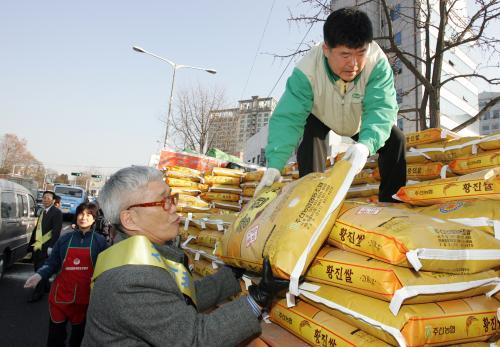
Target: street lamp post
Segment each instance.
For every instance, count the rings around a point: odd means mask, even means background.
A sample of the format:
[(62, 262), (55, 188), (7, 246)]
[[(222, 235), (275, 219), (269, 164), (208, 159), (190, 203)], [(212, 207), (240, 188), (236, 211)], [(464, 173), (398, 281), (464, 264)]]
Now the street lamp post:
[(166, 121), (166, 128), (164, 140), (164, 147), (168, 146), (167, 145), (167, 141), (169, 129), (169, 122), (170, 118), (173, 99), (173, 95), (175, 79), (177, 69), (186, 68), (194, 69), (198, 70), (202, 70), (211, 74), (216, 74), (217, 70), (200, 67), (198, 67), (187, 65), (176, 64), (176, 63), (170, 60), (157, 55), (147, 51), (137, 46), (132, 46), (133, 50), (140, 53), (144, 53), (154, 57), (170, 64), (173, 68), (172, 80), (171, 87), (169, 102), (168, 111)]

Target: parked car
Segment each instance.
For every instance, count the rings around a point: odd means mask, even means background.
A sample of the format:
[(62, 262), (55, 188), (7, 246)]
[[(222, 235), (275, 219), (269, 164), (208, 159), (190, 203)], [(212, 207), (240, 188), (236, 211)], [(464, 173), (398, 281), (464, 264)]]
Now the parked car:
[(35, 215), (36, 205), (35, 198), (29, 190), (19, 184), (2, 179), (0, 179), (0, 279), (6, 268), (22, 258), (26, 255), (30, 238), (36, 224), (36, 219)]
[(37, 193), (36, 200), (36, 204), (37, 208), (36, 209), (37, 211), (42, 208), (43, 208), (42, 199), (44, 191), (45, 190), (38, 190)]
[(54, 186), (54, 192), (61, 197), (61, 209), (64, 215), (75, 215), (77, 206), (84, 202), (88, 202), (88, 196), (86, 190), (83, 188), (76, 186), (58, 184)]

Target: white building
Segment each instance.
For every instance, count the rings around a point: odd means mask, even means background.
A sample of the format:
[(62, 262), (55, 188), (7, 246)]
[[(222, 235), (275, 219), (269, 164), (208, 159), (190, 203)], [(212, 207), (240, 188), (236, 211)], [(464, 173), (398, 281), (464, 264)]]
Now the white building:
[[(500, 105), (498, 102), (484, 114), (481, 118), (479, 123), (481, 135), (486, 135), (499, 132), (500, 130)], [(479, 105), (481, 108), (485, 106), (487, 102), (496, 97), (500, 96), (500, 92), (483, 92), (479, 94)]]
[[(425, 69), (416, 57), (425, 57), (425, 32), (417, 28), (413, 19), (417, 16), (416, 9), (419, 5), (419, 1), (411, 0), (388, 0), (395, 41), (401, 49), (414, 55), (413, 62), (421, 72)], [(477, 114), (478, 110), (477, 97), (478, 91), (475, 85), (465, 78), (459, 78), (444, 85), (441, 89), (441, 126), (450, 130)], [(395, 85), (400, 111), (419, 108), (424, 89), (418, 85), (418, 80), (398, 58), (389, 58), (395, 74)], [(375, 38), (386, 35), (387, 25), (380, 2), (336, 0), (331, 0), (331, 10), (352, 6), (357, 6), (368, 14), (373, 24)], [(442, 72), (442, 81), (451, 76), (472, 73), (478, 65), (459, 46), (445, 53)], [(414, 112), (401, 113), (398, 120), (398, 126), (406, 132), (419, 131)], [(450, 20), (450, 32), (455, 29), (453, 23), (466, 16), (466, 5), (464, 0), (458, 0), (454, 8), (465, 9), (459, 12), (451, 12), (454, 20)], [(479, 131), (478, 122), (461, 131), (460, 135), (477, 135)], [(434, 0), (435, 7), (432, 11), (431, 21), (434, 25), (439, 25), (438, 3)], [(438, 30), (431, 26), (430, 35), (430, 47), (435, 46)], [(384, 42), (379, 42), (380, 46), (384, 46)], [(403, 118), (402, 113), (407, 119)]]

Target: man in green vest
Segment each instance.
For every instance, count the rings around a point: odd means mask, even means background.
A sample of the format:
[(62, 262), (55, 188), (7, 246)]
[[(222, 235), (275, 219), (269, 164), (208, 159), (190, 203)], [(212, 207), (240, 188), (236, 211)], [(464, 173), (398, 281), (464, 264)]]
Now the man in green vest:
[(171, 189), (164, 181), (160, 171), (150, 167), (134, 166), (118, 170), (106, 183), (99, 193), (99, 204), (107, 218), (117, 231), (113, 246), (100, 253), (95, 267), (92, 282), (93, 287), (87, 317), (83, 346), (127, 346), (131, 345), (158, 346), (235, 346), (251, 336), (259, 333), (261, 310), (269, 307), (277, 292), (288, 287), (288, 281), (274, 279), (269, 261), (265, 261), (262, 279), (258, 285), (249, 286), (249, 295), (244, 295), (215, 309), (215, 306), (242, 291), (238, 279), (242, 277), (243, 270), (221, 266), (216, 273), (198, 280), (193, 280), (187, 266), (183, 250), (175, 246), (173, 242), (178, 235), (180, 218), (176, 213), (176, 195), (171, 195)]
[[(63, 216), (61, 210), (55, 207), (54, 204), (55, 193), (51, 191), (44, 191), (42, 198), (42, 203), (43, 207), (40, 211), (38, 218), (37, 224), (31, 236), (30, 245), (32, 249), (32, 259), (35, 272), (42, 266), (50, 254), (52, 249), (59, 237), (62, 227)], [(50, 286), (48, 280), (41, 280), (38, 284), (28, 300), (28, 302), (36, 302), (42, 298), (44, 291), (48, 292)]]
[(325, 170), (328, 146), (327, 137), (330, 130), (339, 135), (350, 137), (357, 142), (349, 146), (343, 158), (352, 162), (356, 172), (361, 171), (369, 155), (379, 154), (378, 160), (381, 178), (379, 193), (379, 201), (393, 201), (392, 196), (406, 182), (405, 136), (396, 126), (398, 108), (392, 70), (385, 54), (374, 40), (371, 21), (365, 13), (353, 8), (344, 8), (330, 13), (324, 25), (324, 42), (312, 48), (309, 53), (299, 61), (288, 80), (285, 91), (272, 115), (269, 125), (268, 143), (266, 149), (267, 170), (257, 190), (270, 185), (280, 178), (280, 172), (302, 138), (297, 151), (297, 159), (300, 177), (312, 172), (321, 172)]

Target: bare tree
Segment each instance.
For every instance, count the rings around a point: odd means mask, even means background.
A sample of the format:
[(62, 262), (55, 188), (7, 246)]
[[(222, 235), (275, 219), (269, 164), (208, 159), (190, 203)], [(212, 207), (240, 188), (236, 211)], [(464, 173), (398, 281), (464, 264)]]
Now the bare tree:
[[(40, 176), (41, 172), (44, 172), (44, 168), (42, 163), (34, 157), (27, 147), (27, 141), (24, 139), (20, 139), (16, 134), (5, 134), (0, 141), (0, 173), (9, 174), (13, 172), (28, 176)], [(43, 173), (42, 178), (43, 180)]]
[(193, 150), (204, 154), (212, 146), (215, 122), (210, 115), (211, 111), (222, 109), (226, 103), (224, 91), (217, 88), (206, 89), (199, 84), (191, 89), (180, 90), (177, 94), (177, 100), (176, 111), (173, 118), (173, 127), (176, 132), (176, 142), (182, 144), (184, 148)]
[[(491, 85), (500, 85), (500, 68), (493, 77), (480, 72), (483, 68), (487, 67), (491, 62), (499, 67), (499, 37), (488, 33), (488, 27), (500, 21), (500, 0), (476, 0), (467, 2), (472, 11), (468, 17), (464, 15), (464, 2), (456, 0), (431, 0), (411, 1), (412, 7), (404, 7), (402, 2), (398, 10), (389, 4), (387, 0), (356, 1), (354, 5), (363, 8), (364, 5), (377, 7), (381, 14), (384, 33), (374, 38), (380, 41), (382, 47), (390, 58), (395, 57), (416, 77), (417, 83), (416, 88), (422, 88), (423, 92), (418, 105), (412, 109), (400, 110), (400, 115), (407, 119), (418, 122), (420, 129), (425, 129), (429, 127), (440, 127), (441, 111), (441, 87), (460, 79), (480, 79)], [(484, 57), (489, 57), (476, 70), (468, 73), (450, 75), (443, 73), (443, 64), (446, 54), (458, 48), (467, 51), (471, 49), (482, 50)], [(392, 18), (395, 12), (409, 25), (413, 26), (423, 37), (421, 44), (423, 48), (420, 54), (412, 50), (406, 50), (396, 42)], [(290, 16), (289, 20), (295, 22), (301, 22), (309, 25), (324, 22), (328, 14), (330, 0), (302, 0), (302, 4), (308, 4), (313, 9), (318, 11), (317, 15), (311, 16), (300, 14)], [(473, 117), (453, 130), (457, 131), (477, 121), (485, 111), (500, 100), (496, 99), (489, 103)], [(289, 55), (275, 55), (279, 57), (285, 57), (304, 53), (304, 49)], [(412, 112), (417, 115), (412, 118), (403, 114)], [(412, 92), (408, 89), (405, 93)]]

